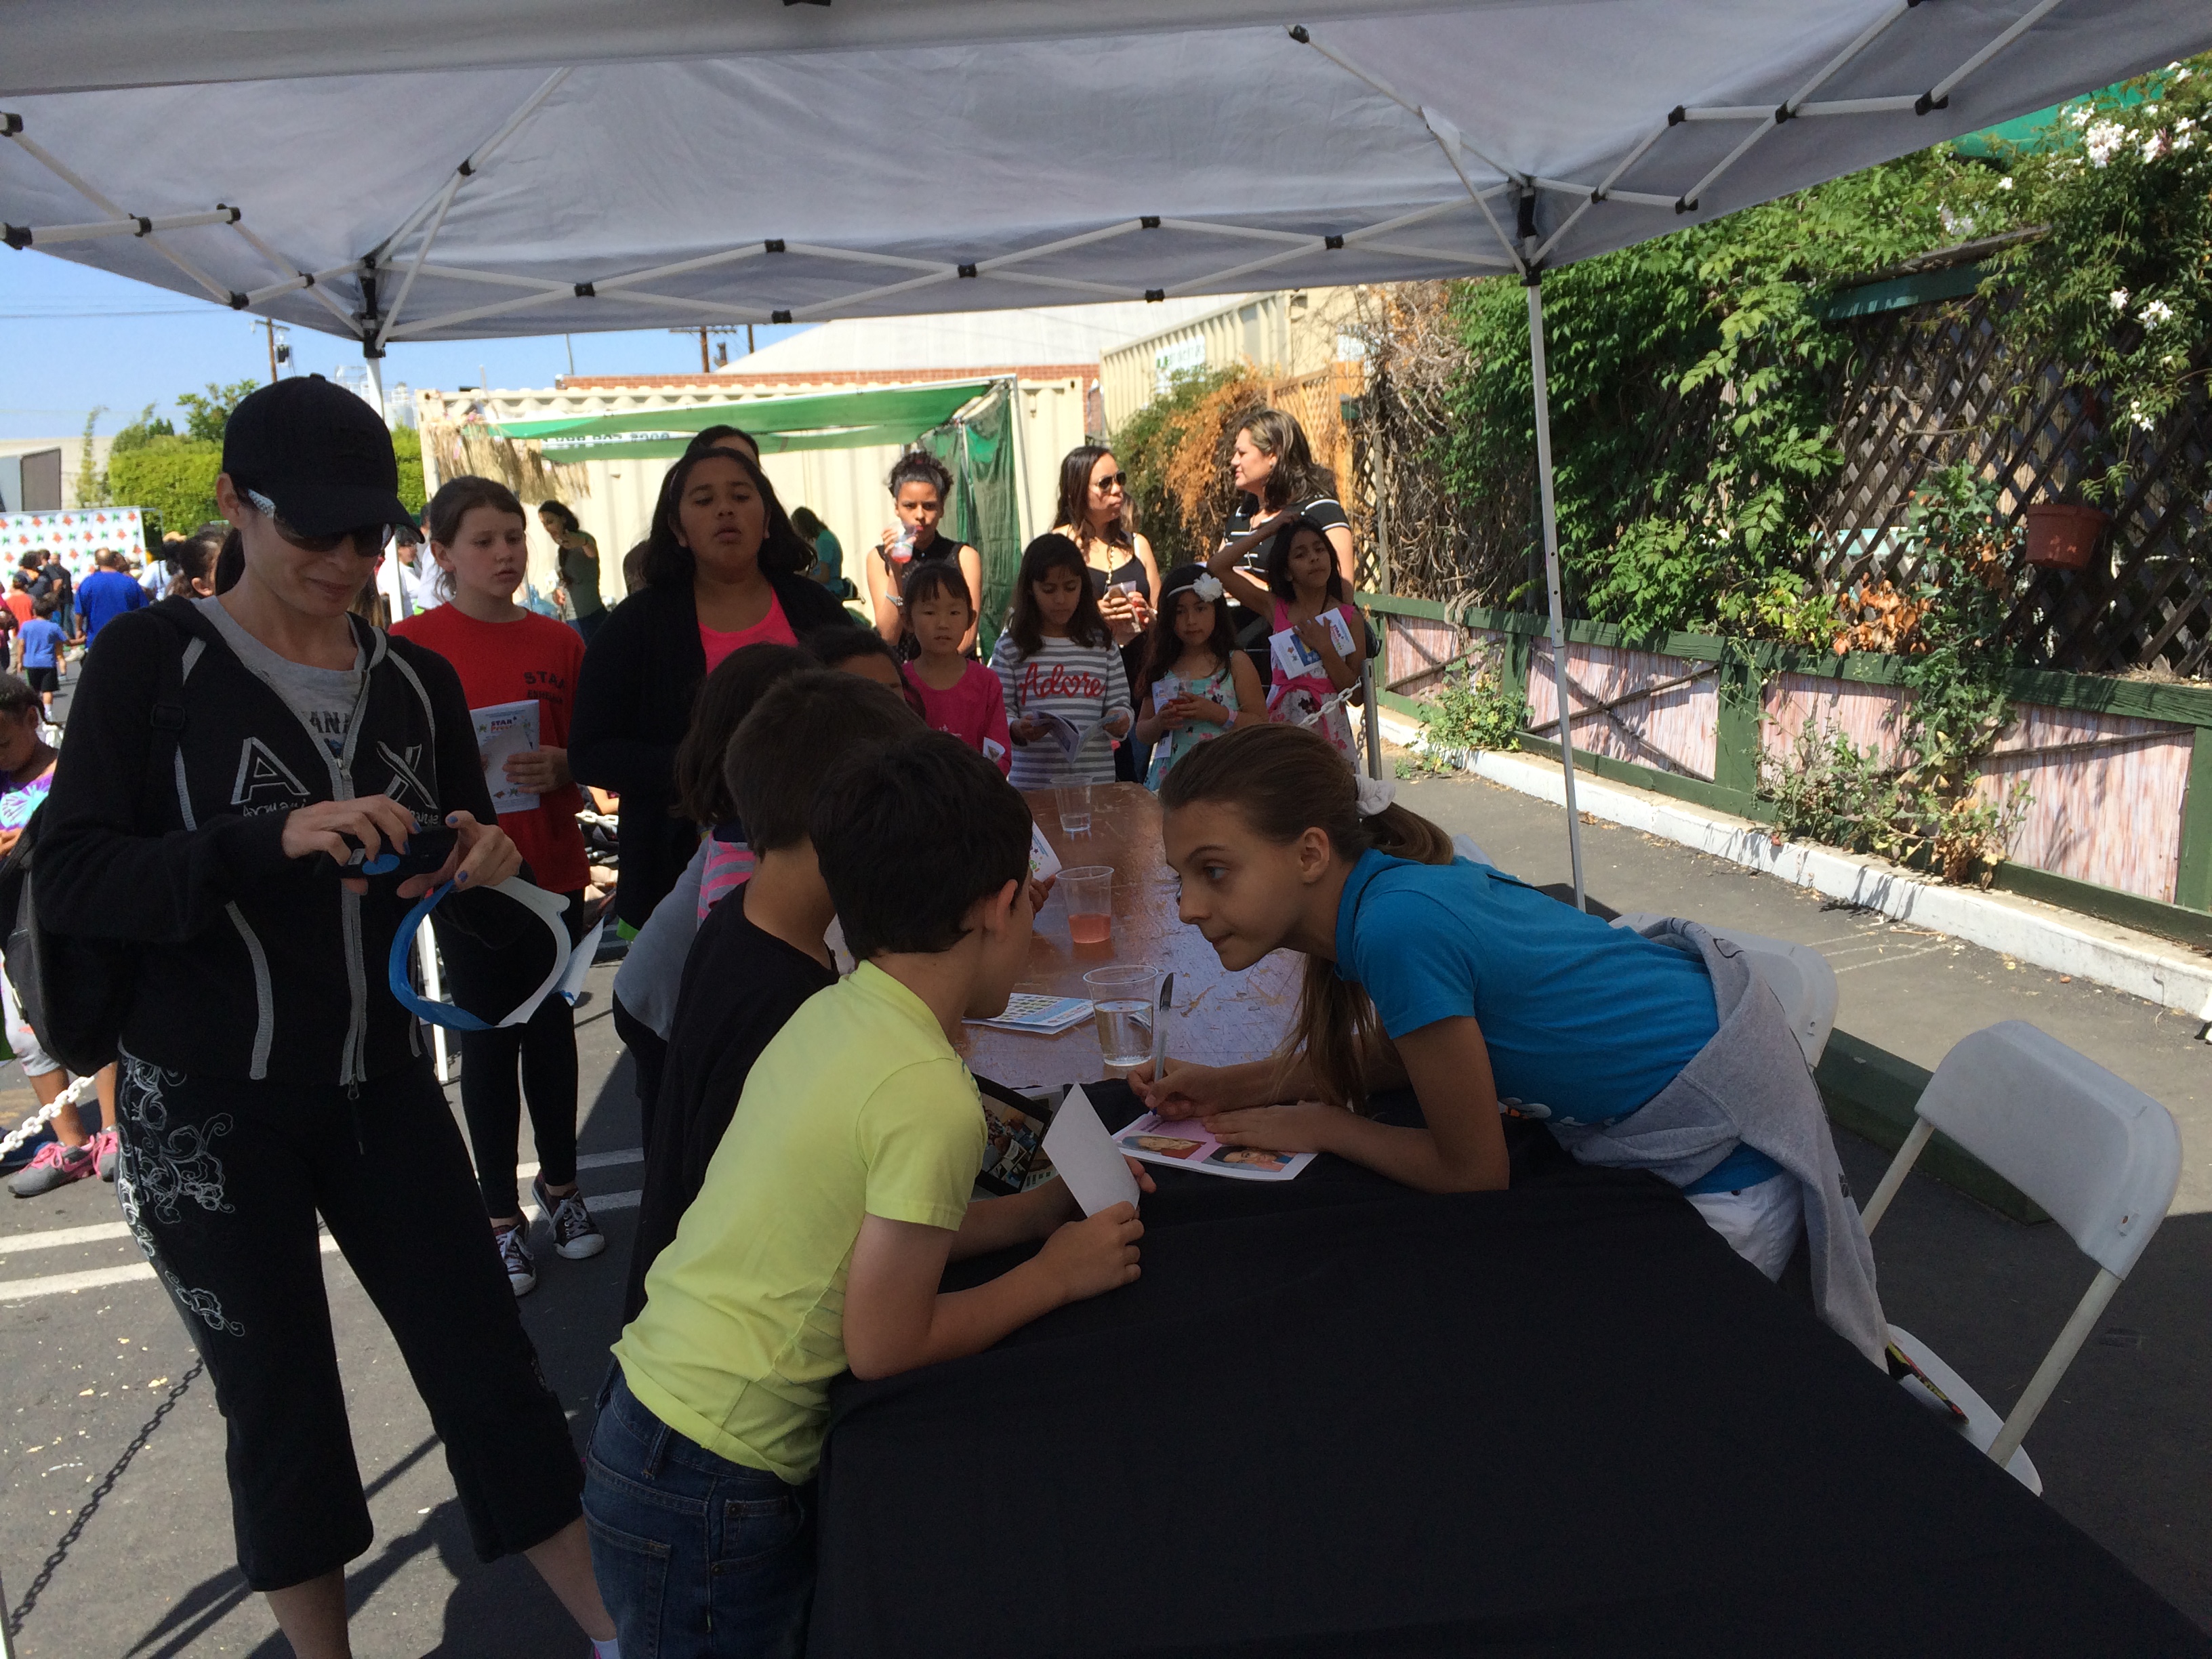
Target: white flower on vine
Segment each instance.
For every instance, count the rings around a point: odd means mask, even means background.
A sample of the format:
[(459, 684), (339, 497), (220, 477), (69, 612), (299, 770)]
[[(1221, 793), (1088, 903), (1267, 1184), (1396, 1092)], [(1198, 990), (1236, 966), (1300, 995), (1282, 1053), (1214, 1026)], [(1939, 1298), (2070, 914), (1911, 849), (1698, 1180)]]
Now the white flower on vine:
[(2171, 321), (2174, 314), (2170, 305), (2161, 300), (2153, 300), (2143, 304), (2138, 313), (2142, 321), (2148, 326), (2158, 326)]
[(2011, 191), (2014, 186), (2014, 179), (2008, 175), (1999, 179), (1996, 188), (2002, 191)]
[(2154, 425), (2154, 416), (2147, 411), (2140, 401), (2133, 401), (2130, 404), (2130, 415), (2135, 425), (2140, 428), (2149, 429)]
[(2198, 124), (2195, 117), (2184, 117), (2179, 118), (2173, 124), (2174, 131), (2185, 133), (2193, 131)]
[(2094, 118), (2094, 112), (2091, 106), (2083, 105), (2069, 111), (2065, 118), (2072, 125), (2078, 128), (2086, 127)]
[(2165, 152), (2167, 140), (2163, 132), (2154, 134), (2142, 145), (2141, 158), (2146, 162), (2154, 161)]
[(2176, 153), (2185, 153), (2193, 149), (2196, 142), (2195, 134), (2188, 132), (2182, 132), (2172, 139), (2171, 148)]
[(2093, 124), (2085, 133), (2085, 145), (2088, 158), (2093, 164), (2100, 168), (2107, 165), (2129, 136), (2124, 128), (2116, 122), (2106, 120)]
[(2127, 289), (2117, 289), (2111, 292), (2109, 298), (2112, 307), (2117, 313), (2124, 313), (2131, 296)]

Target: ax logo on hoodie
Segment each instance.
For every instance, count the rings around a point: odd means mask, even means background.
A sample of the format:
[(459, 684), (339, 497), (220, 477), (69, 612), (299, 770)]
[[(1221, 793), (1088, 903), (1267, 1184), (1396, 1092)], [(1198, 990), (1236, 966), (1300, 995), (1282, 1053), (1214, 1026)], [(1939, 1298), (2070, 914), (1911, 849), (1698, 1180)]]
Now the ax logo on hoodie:
[(249, 737), (243, 742), (230, 805), (250, 814), (289, 809), (310, 799), (308, 792), (283, 761), (258, 737)]
[[(421, 744), (408, 744), (403, 753), (380, 739), (376, 745), (378, 753), (391, 769), (392, 775), (386, 792), (396, 803), (410, 806), (420, 815), (427, 812), (433, 822), (439, 817), (439, 804), (434, 793), (426, 786), (416, 769), (423, 751)], [(411, 790), (415, 799), (411, 803), (407, 798)]]

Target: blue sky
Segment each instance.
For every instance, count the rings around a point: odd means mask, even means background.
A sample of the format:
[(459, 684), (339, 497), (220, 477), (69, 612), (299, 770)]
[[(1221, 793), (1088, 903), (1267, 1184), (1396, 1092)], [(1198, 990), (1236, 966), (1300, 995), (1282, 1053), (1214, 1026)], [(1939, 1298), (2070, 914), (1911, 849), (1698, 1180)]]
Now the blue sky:
[[(35, 252), (0, 249), (0, 440), (76, 435), (94, 405), (106, 407), (97, 430), (111, 434), (151, 402), (173, 418), (176, 393), (268, 374), (265, 336), (249, 316)], [(452, 387), (486, 383), (496, 388), (546, 386), (569, 370), (571, 338), (576, 374), (696, 373), (697, 337), (650, 331), (393, 345), (383, 366), (386, 383)], [(292, 372), (322, 373), (361, 363), (358, 347), (338, 337), (294, 327)], [(760, 345), (803, 330), (763, 326), (756, 334)], [(714, 337), (738, 358), (745, 349), (742, 333)]]

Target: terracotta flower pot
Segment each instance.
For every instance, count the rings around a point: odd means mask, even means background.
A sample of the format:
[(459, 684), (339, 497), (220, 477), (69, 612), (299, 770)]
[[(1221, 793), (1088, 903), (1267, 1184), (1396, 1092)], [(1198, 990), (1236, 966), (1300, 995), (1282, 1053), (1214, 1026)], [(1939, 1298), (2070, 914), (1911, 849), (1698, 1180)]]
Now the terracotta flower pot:
[(2027, 562), (2039, 567), (2078, 570), (2087, 566), (2112, 516), (2107, 511), (2082, 504), (2039, 503), (2027, 507)]

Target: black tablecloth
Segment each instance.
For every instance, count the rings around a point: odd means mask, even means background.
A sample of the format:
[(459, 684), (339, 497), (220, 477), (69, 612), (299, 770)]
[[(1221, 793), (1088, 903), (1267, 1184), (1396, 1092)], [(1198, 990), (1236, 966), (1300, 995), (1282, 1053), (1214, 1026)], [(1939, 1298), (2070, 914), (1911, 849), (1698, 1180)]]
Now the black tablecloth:
[[(1139, 1284), (1042, 1319), (985, 1354), (879, 1382), (840, 1384), (823, 1477), (820, 1572), (810, 1652), (820, 1659), (1051, 1655), (2043, 1655), (2212, 1653), (2212, 1642), (2096, 1545), (1955, 1436), (1724, 1245), (1678, 1196), (1653, 1179), (1565, 1164), (1542, 1135), (1521, 1145), (1514, 1191), (1425, 1198), (1326, 1158), (1284, 1187), (1158, 1170)], [(1109, 1124), (1128, 1116), (1125, 1092), (1092, 1090)]]

